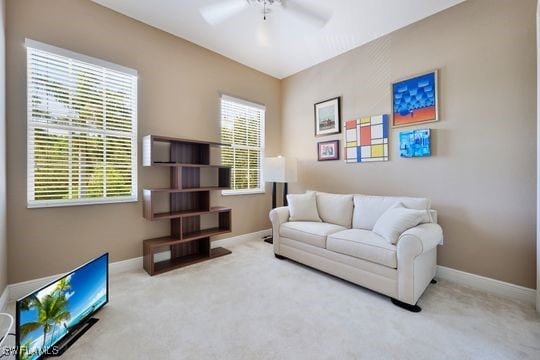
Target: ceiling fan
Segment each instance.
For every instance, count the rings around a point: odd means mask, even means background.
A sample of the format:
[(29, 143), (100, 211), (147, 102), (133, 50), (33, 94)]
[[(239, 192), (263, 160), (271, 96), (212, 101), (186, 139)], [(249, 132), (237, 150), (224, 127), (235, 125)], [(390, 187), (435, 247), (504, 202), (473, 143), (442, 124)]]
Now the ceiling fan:
[(331, 19), (331, 14), (322, 14), (320, 11), (306, 7), (293, 0), (221, 0), (202, 7), (198, 10), (205, 21), (211, 25), (217, 25), (222, 22), (245, 10), (251, 6), (257, 6), (262, 7), (261, 11), (264, 21), (270, 13), (273, 7), (279, 6), (291, 14), (321, 29)]

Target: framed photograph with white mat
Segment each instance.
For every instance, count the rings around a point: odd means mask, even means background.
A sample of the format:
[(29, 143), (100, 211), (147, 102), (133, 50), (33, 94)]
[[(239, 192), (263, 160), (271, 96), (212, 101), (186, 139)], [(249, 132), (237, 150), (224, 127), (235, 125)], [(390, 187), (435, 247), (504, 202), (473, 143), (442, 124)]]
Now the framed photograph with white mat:
[(314, 104), (315, 118), (315, 136), (322, 136), (340, 133), (341, 129), (340, 108), (340, 96), (335, 98), (330, 99)]

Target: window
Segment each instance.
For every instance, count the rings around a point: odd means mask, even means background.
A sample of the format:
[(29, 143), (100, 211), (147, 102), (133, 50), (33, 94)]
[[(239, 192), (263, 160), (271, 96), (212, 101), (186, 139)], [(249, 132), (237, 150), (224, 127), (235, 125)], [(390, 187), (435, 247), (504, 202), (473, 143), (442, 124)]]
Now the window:
[(264, 141), (265, 107), (251, 102), (222, 95), (221, 100), (221, 142), (231, 146), (221, 148), (222, 165), (232, 166), (231, 181), (232, 190), (222, 191), (226, 195), (247, 194), (264, 192), (264, 184), (262, 180), (262, 163), (264, 156)]
[(137, 71), (27, 39), (27, 165), (28, 169), (27, 202), (28, 207), (60, 206), (132, 201), (137, 201), (137, 132), (136, 127), (137, 105)]

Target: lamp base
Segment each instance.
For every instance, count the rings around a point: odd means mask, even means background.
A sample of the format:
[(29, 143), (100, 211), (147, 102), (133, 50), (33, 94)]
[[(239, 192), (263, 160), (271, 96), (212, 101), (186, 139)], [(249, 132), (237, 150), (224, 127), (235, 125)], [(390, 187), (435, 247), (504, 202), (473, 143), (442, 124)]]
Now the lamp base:
[(266, 242), (270, 244), (273, 244), (273, 237), (272, 235), (268, 235), (263, 237), (264, 242)]

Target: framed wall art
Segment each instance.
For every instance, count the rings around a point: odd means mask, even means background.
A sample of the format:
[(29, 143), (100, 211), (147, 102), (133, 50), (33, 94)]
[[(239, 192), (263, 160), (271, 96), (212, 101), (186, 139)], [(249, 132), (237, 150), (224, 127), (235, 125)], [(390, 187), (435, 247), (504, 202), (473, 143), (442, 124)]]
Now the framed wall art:
[(350, 163), (374, 162), (381, 161), (389, 161), (388, 143), (389, 129), (389, 116), (385, 114), (383, 115), (369, 116), (347, 121), (345, 125), (345, 162)]
[(314, 104), (315, 120), (315, 136), (321, 136), (335, 134), (340, 133), (341, 129), (340, 108), (340, 96), (332, 99), (327, 100)]
[(392, 99), (393, 125), (394, 127), (414, 125), (420, 123), (430, 122), (439, 120), (438, 115), (438, 71), (434, 70), (426, 73), (400, 80), (392, 84)]
[(400, 132), (399, 136), (400, 146), (400, 156), (408, 158), (415, 157), (422, 157), (431, 156), (430, 135), (430, 129), (419, 129), (410, 131)]
[(339, 160), (339, 140), (333, 140), (331, 141), (318, 142), (317, 147), (318, 145), (318, 161)]

